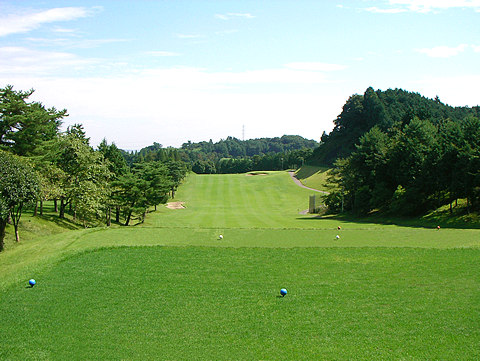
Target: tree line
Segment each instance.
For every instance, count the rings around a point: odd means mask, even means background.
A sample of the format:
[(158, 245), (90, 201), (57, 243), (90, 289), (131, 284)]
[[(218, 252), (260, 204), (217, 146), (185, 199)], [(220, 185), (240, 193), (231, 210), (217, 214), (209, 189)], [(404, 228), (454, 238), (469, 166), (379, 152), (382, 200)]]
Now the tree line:
[(416, 94), (397, 89), (384, 92), (368, 88), (364, 95), (354, 95), (348, 99), (335, 123), (335, 129), (328, 135), (324, 135), (320, 146), (314, 152), (311, 160), (328, 164), (334, 160), (334, 170), (330, 180), (336, 187), (326, 198), (326, 204), (333, 211), (349, 210), (362, 214), (376, 210), (403, 215), (417, 215), (446, 204), (450, 204), (450, 210), (458, 198), (466, 199), (468, 211), (480, 211), (480, 107), (459, 107), (455, 108), (444, 104), (438, 99), (428, 99)]
[(304, 164), (305, 160), (312, 156), (313, 149), (304, 148), (304, 149), (295, 150), (278, 153), (272, 153), (257, 155), (250, 157), (228, 158), (221, 158), (216, 161), (199, 159), (192, 162), (192, 171), (198, 174), (220, 174), (243, 173), (254, 171), (273, 171), (289, 169), (295, 169), (300, 167)]
[(194, 143), (190, 141), (183, 143), (181, 148), (168, 147), (164, 148), (161, 144), (154, 142), (154, 144), (143, 148), (139, 151), (122, 151), (125, 159), (129, 165), (146, 161), (163, 161), (167, 159), (184, 162), (194, 172), (198, 174), (214, 174), (241, 173), (258, 170), (282, 170), (301, 167), (307, 159), (311, 157), (313, 149), (319, 144), (315, 141), (306, 139), (300, 136), (285, 135), (281, 137), (252, 139), (243, 141), (233, 137), (228, 137), (215, 143), (211, 140)]
[(128, 226), (133, 219), (143, 222), (149, 208), (166, 202), (169, 195), (174, 196), (175, 191), (185, 176), (188, 168), (183, 162), (172, 159), (145, 161), (129, 165), (120, 150), (114, 143), (109, 144), (104, 139), (96, 150), (90, 145), (82, 126), (78, 124), (68, 127), (64, 133), (59, 130), (64, 117), (68, 116), (67, 111), (44, 107), (40, 102), (29, 102), (28, 99), (34, 91), (15, 91), (11, 85), (0, 89), (0, 251), (3, 250), (5, 231), (8, 221), (13, 224), (17, 241), (19, 241), (18, 225), (23, 209), (27, 206), (34, 207), (34, 215), (43, 215), (43, 203), (48, 200), (52, 201), (59, 218), (64, 218), (67, 213), (86, 227), (101, 224), (111, 225), (112, 217), (117, 222)]
[(314, 148), (319, 145), (316, 141), (306, 139), (300, 136), (292, 135), (285, 135), (281, 137), (241, 140), (230, 136), (215, 143), (211, 140), (194, 143), (190, 141), (183, 143), (182, 148), (163, 148), (157, 142), (152, 146), (147, 147), (135, 154), (139, 157), (149, 157), (158, 158), (163, 157), (167, 154), (171, 154), (178, 159), (183, 161), (189, 165), (193, 172), (200, 174), (209, 174), (242, 173), (257, 170), (281, 170), (300, 167), (311, 155)]

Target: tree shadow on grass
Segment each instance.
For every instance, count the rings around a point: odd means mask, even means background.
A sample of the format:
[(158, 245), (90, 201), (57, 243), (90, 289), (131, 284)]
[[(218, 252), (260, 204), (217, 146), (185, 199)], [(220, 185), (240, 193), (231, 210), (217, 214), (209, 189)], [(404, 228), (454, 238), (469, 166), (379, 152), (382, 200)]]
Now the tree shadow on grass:
[(43, 220), (54, 223), (63, 228), (71, 230), (82, 228), (81, 226), (74, 223), (67, 219), (60, 218), (58, 215), (37, 215), (36, 217)]
[(436, 229), (439, 224), (442, 228), (465, 229), (480, 229), (480, 222), (468, 221), (468, 218), (452, 217), (442, 214), (431, 216), (431, 215), (420, 217), (399, 217), (376, 214), (368, 217), (361, 217), (357, 215), (347, 213), (341, 214), (317, 215), (310, 217), (296, 217), (299, 220), (314, 222), (319, 222), (329, 220), (337, 220), (343, 222), (348, 222), (364, 224), (370, 223), (371, 224), (392, 225), (416, 228), (427, 228)]

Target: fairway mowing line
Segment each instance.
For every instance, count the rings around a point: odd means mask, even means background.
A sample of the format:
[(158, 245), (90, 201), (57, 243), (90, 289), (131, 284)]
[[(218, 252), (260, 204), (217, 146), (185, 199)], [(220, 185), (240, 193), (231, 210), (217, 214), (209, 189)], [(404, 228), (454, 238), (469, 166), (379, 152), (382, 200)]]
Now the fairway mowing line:
[[(327, 231), (331, 230), (333, 231), (337, 231), (337, 227), (319, 228), (315, 228), (283, 227), (233, 227), (211, 226), (206, 227), (202, 226), (189, 225), (191, 226), (142, 226), (141, 229), (203, 229), (207, 230), (216, 229), (243, 230), (295, 230), (299, 231), (304, 230), (316, 231), (314, 230), (323, 231)], [(354, 228), (342, 229), (342, 231), (348, 230), (349, 231), (359, 231), (357, 230), (366, 231), (376, 231), (380, 228), (374, 227), (370, 228)], [(139, 229), (125, 229), (127, 230), (135, 231)], [(82, 236), (78, 237), (81, 238)]]

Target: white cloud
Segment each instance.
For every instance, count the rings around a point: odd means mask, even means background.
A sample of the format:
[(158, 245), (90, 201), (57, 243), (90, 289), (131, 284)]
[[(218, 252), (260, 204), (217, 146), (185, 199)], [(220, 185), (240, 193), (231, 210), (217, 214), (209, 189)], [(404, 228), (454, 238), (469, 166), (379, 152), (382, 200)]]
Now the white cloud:
[[(120, 71), (114, 76), (78, 78), (40, 77), (35, 74), (1, 74), (2, 81), (14, 85), (17, 90), (36, 89), (33, 99), (60, 109), (67, 108), (70, 115), (65, 121), (65, 126), (75, 123), (82, 123), (94, 146), (105, 137), (124, 149), (137, 149), (151, 144), (155, 141), (165, 145), (179, 146), (188, 140), (197, 141), (224, 138), (229, 135), (241, 137), (241, 127), (245, 124), (247, 137), (278, 136), (285, 134), (298, 134), (308, 138), (318, 139), (324, 130), (331, 131), (332, 121), (340, 112), (348, 96), (364, 89), (369, 85), (385, 89), (392, 86), (390, 81), (380, 84), (348, 84), (331, 82), (325, 70), (337, 68), (320, 66), (321, 63), (305, 63), (297, 62), (291, 68), (263, 69), (239, 72), (211, 72), (201, 68), (176, 68), (154, 69), (134, 72)], [(396, 85), (429, 97), (439, 96), (443, 101), (451, 105), (477, 105), (478, 97), (474, 87), (480, 82), (478, 75), (464, 77), (420, 78), (414, 81), (406, 79)], [(81, 60), (66, 54), (64, 60), (74, 62)], [(57, 61), (53, 55), (50, 60)], [(0, 54), (0, 62), (4, 54)]]
[(39, 11), (27, 14), (19, 14), (4, 16), (0, 16), (0, 36), (6, 36), (11, 34), (28, 32), (37, 28), (44, 24), (61, 21), (68, 21), (89, 16), (93, 13), (92, 9), (88, 9), (83, 7), (66, 7), (64, 8), (55, 8), (43, 11)]
[(290, 69), (298, 70), (317, 71), (326, 72), (342, 70), (346, 69), (347, 67), (343, 65), (326, 63), (316, 62), (293, 62), (291, 63), (285, 64), (286, 67)]
[(234, 18), (240, 18), (251, 19), (255, 18), (255, 16), (249, 13), (229, 13), (225, 14), (215, 14), (215, 18), (217, 18), (223, 20), (230, 20)]
[(221, 14), (215, 14), (215, 16), (214, 14), (215, 18), (223, 20), (229, 20), (229, 17), (227, 15)]
[(21, 47), (0, 47), (0, 74), (7, 74), (12, 75), (16, 74), (33, 75), (46, 75), (64, 70), (72, 71), (73, 70), (85, 69), (85, 67), (98, 63), (98, 61), (93, 59), (83, 59), (73, 54), (64, 52), (48, 52), (33, 50)]
[(65, 28), (55, 27), (57, 28), (52, 29), (53, 32), (65, 34), (73, 34), (77, 33), (77, 30), (73, 29)]
[(417, 81), (411, 83), (411, 86), (423, 95), (432, 98), (434, 98), (437, 94), (444, 103), (454, 106), (473, 106), (480, 105), (480, 101), (478, 97), (478, 85), (480, 81), (480, 75), (476, 74), (469, 74), (471, 75), (456, 76), (423, 77)]
[(255, 16), (254, 16), (249, 13), (228, 13), (229, 16), (236, 17), (241, 17), (249, 19), (255, 18)]
[(479, 53), (480, 51), (480, 45), (471, 45), (471, 46), (474, 51), (474, 52)]
[[(188, 140), (196, 141), (225, 138), (230, 135), (240, 137), (242, 124), (246, 126), (247, 137), (265, 137), (280, 136), (284, 134), (299, 134), (309, 138), (318, 139), (324, 130), (331, 130), (332, 123), (345, 101), (345, 97), (335, 97), (327, 87), (316, 92), (291, 93), (287, 92), (226, 92), (213, 89), (196, 89), (190, 85), (184, 77), (192, 74), (187, 72), (183, 75), (177, 74), (170, 79), (170, 84), (175, 78), (184, 84), (176, 89), (162, 83), (167, 76), (128, 76), (120, 78), (84, 78), (78, 79), (24, 78), (11, 82), (18, 91), (32, 88), (36, 90), (31, 100), (37, 100), (49, 107), (54, 106), (60, 109), (66, 108), (70, 116), (65, 119), (64, 128), (70, 124), (79, 123), (83, 124), (92, 144), (96, 145), (105, 137), (111, 142), (124, 149), (139, 149), (156, 141), (166, 146), (179, 146)], [(215, 75), (211, 82), (219, 81)], [(132, 92), (132, 88), (142, 90)]]
[(34, 38), (30, 37), (26, 39), (32, 42), (36, 45), (45, 46), (59, 46), (67, 48), (76, 48), (89, 49), (99, 47), (105, 44), (117, 43), (122, 42), (128, 42), (132, 40), (126, 39), (88, 39), (66, 38)]
[[(51, 76), (40, 76), (40, 69), (31, 69), (32, 63), (20, 64), (19, 69), (25, 65), (34, 73), (2, 74), (2, 80), (18, 89), (36, 89), (33, 100), (39, 100), (47, 106), (67, 109), (70, 115), (65, 121), (65, 126), (75, 123), (82, 123), (95, 146), (105, 137), (125, 149), (138, 149), (156, 141), (165, 145), (178, 146), (190, 139), (195, 141), (224, 138), (229, 135), (240, 136), (242, 123), (246, 125), (248, 137), (279, 136), (286, 134), (297, 134), (316, 139), (327, 129), (331, 129), (333, 121), (345, 100), (344, 96), (334, 98), (328, 78), (322, 72), (287, 68), (254, 70), (239, 72), (212, 72), (199, 68), (176, 68), (154, 69), (132, 72), (122, 71), (111, 77), (58, 77), (57, 70), (53, 68), (49, 69)], [(74, 63), (80, 59), (64, 53), (65, 61)], [(45, 60), (55, 60), (55, 54), (50, 54), (50, 59), (44, 53)], [(39, 55), (22, 53), (27, 57)]]
[(386, 8), (381, 8), (373, 7), (367, 8), (364, 10), (376, 13), (396, 13), (408, 11), (422, 13), (427, 13), (435, 11), (452, 9), (455, 8), (472, 9), (477, 12), (480, 12), (480, 0), (388, 0), (384, 1)]
[(272, 86), (282, 84), (301, 84), (305, 85), (324, 84), (329, 81), (323, 72), (313, 71), (304, 69), (300, 70), (288, 68), (252, 70), (239, 72), (209, 72), (205, 69), (195, 68), (177, 67), (179, 68), (164, 68), (143, 70), (137, 74), (146, 78), (154, 78), (164, 87), (171, 89), (192, 89), (204, 91), (208, 91), (214, 89), (233, 89), (248, 85), (270, 85)]
[(374, 13), (387, 13), (391, 14), (398, 13), (402, 13), (407, 11), (406, 9), (396, 8), (386, 9), (382, 9), (375, 7), (370, 7), (365, 9), (366, 11)]
[(420, 53), (426, 54), (428, 56), (438, 58), (447, 58), (455, 56), (462, 52), (469, 47), (465, 44), (461, 44), (456, 47), (440, 46), (429, 48), (418, 49), (417, 51)]

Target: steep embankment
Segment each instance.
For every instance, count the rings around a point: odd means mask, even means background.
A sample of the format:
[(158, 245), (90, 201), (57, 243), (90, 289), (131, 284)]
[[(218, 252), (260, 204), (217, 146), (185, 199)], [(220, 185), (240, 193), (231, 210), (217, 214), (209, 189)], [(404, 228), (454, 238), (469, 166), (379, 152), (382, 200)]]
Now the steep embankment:
[(324, 192), (328, 192), (327, 179), (330, 172), (330, 168), (317, 166), (305, 165), (295, 172), (295, 178), (300, 181), (302, 185), (310, 189), (316, 190)]

